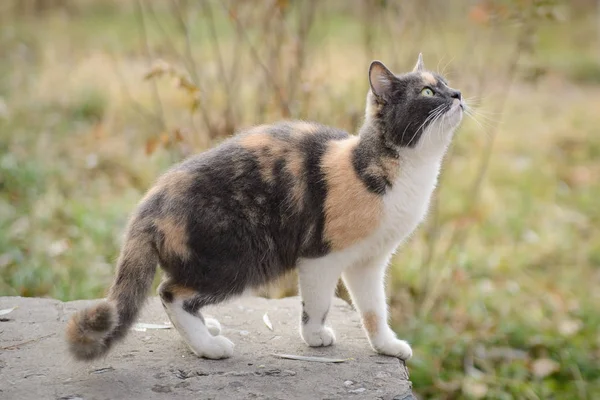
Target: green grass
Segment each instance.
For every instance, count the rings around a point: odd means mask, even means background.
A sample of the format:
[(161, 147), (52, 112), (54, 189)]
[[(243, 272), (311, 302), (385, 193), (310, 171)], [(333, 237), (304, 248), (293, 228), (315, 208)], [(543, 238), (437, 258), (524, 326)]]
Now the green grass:
[[(447, 67), (452, 83), (468, 96), (480, 96), (483, 128), (466, 119), (447, 158), (430, 218), (394, 259), (389, 280), (393, 324), (398, 334), (412, 343), (416, 356), (408, 363), (416, 392), (429, 399), (592, 399), (600, 396), (600, 291), (600, 206), (600, 134), (600, 88), (597, 77), (598, 43), (592, 40), (596, 22), (590, 17), (540, 25), (534, 52), (522, 54), (519, 66), (539, 66), (543, 72), (535, 81), (520, 73), (512, 86), (506, 76), (515, 36), (512, 24), (489, 27), (477, 25), (455, 10), (451, 18), (407, 19), (406, 30), (391, 39), (385, 24), (377, 25), (370, 53), (397, 68), (409, 68), (420, 49), (432, 69)], [(186, 96), (165, 77), (157, 81), (167, 133), (181, 127), (185, 145), (157, 149), (148, 155), (147, 142), (165, 132), (155, 118), (159, 114), (151, 83), (142, 79), (148, 68), (135, 9), (98, 6), (84, 9), (74, 18), (52, 13), (41, 19), (16, 19), (1, 25), (0, 50), (9, 55), (0, 65), (0, 123), (0, 295), (49, 296), (64, 300), (101, 297), (110, 283), (127, 216), (158, 174), (176, 160), (217, 143), (222, 137), (209, 137), (197, 113), (191, 120)], [(353, 130), (362, 112), (367, 85), (365, 72), (370, 60), (364, 48), (361, 12), (327, 10), (319, 14), (307, 48), (307, 68), (302, 78), (308, 98), (293, 104), (293, 115)], [(281, 118), (275, 101), (268, 97), (266, 113), (259, 117), (254, 104), (267, 86), (260, 66), (253, 62), (245, 42), (235, 100), (238, 127)], [(190, 24), (192, 48), (210, 115), (220, 124), (226, 99), (220, 84), (206, 20)], [(148, 42), (154, 54), (183, 69), (185, 44), (174, 19), (163, 11), (156, 19), (147, 13)], [(216, 6), (215, 23), (226, 66), (233, 61), (235, 32), (229, 18)], [(497, 132), (488, 170), (474, 204), (471, 191), (488, 139)], [(261, 57), (267, 56), (260, 30), (256, 24), (248, 34)], [(286, 52), (274, 77), (291, 67)], [(546, 372), (538, 370), (543, 363), (552, 367)], [(509, 88), (502, 114), (498, 113)]]

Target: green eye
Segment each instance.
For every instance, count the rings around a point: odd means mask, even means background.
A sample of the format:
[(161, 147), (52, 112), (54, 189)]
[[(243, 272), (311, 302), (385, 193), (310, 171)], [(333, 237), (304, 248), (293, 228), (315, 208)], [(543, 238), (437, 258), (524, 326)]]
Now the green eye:
[(424, 88), (421, 92), (422, 95), (427, 96), (434, 96), (434, 93), (432, 89), (428, 88)]

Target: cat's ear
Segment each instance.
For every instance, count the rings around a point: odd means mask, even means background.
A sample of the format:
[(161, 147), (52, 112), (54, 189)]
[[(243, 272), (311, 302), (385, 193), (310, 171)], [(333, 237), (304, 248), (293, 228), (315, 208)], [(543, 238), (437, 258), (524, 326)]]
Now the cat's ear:
[(369, 71), (369, 80), (372, 93), (377, 97), (384, 99), (388, 97), (394, 81), (397, 79), (393, 73), (382, 63), (379, 61), (373, 61), (370, 66)]
[(423, 61), (422, 53), (419, 53), (418, 59), (416, 64), (413, 70), (413, 72), (420, 72), (425, 71), (425, 69)]

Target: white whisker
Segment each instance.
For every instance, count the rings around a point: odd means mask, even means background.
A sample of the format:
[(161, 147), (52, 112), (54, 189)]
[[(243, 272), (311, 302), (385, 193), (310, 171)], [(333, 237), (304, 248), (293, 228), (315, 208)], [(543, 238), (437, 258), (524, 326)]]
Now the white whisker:
[(454, 57), (452, 57), (444, 67), (441, 74), (443, 76), (447, 76), (446, 73), (446, 69), (451, 63), (454, 59)]
[(412, 143), (416, 136), (422, 128), (425, 129), (424, 126), (431, 120), (435, 120), (447, 110), (447, 104), (443, 104), (430, 111), (430, 114), (425, 120), (415, 131), (413, 135), (408, 143), (409, 147), (411, 143)]

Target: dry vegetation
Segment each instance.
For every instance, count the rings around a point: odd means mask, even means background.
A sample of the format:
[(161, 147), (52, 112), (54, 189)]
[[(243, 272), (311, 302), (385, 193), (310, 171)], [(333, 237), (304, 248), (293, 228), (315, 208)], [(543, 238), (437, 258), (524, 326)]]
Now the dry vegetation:
[[(127, 214), (162, 170), (188, 155), (213, 145), (240, 128), (284, 118), (308, 118), (354, 131), (361, 122), (367, 86), (366, 70), (371, 59), (381, 59), (396, 71), (408, 70), (421, 50), (430, 69), (443, 71), (475, 106), (477, 121), (466, 120), (446, 161), (441, 183), (429, 220), (395, 258), (389, 279), (393, 321), (399, 334), (414, 343), (415, 357), (409, 364), (416, 392), (423, 398), (590, 399), (600, 397), (600, 230), (600, 134), (600, 28), (593, 1), (576, 0), (568, 4), (527, 0), (445, 2), (440, 0), (416, 1), (142, 1), (57, 0), (53, 1), (4, 1), (0, 11), (0, 295), (49, 296), (64, 299), (100, 297), (110, 281)], [(296, 286), (289, 281), (269, 290), (270, 295), (291, 294)]]

